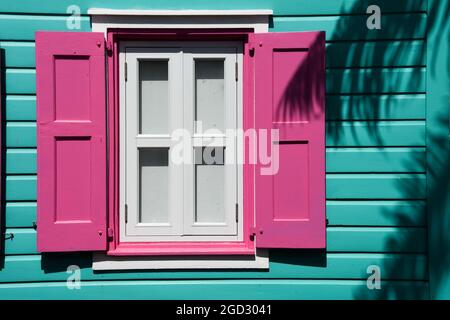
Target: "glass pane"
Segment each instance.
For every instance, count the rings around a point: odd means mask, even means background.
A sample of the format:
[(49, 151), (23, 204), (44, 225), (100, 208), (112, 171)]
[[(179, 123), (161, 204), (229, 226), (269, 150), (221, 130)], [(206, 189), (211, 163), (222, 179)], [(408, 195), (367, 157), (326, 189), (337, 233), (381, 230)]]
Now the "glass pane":
[(195, 121), (202, 121), (202, 130), (204, 131), (211, 128), (216, 128), (224, 132), (224, 72), (224, 60), (215, 60), (195, 59)]
[(143, 148), (139, 150), (139, 175), (140, 179), (139, 183), (140, 191), (140, 209), (139, 222), (144, 223), (155, 223), (168, 222), (168, 193), (169, 195), (168, 185), (169, 171), (168, 162), (169, 148)]
[(140, 115), (139, 124), (139, 132), (145, 134), (168, 133), (169, 98), (168, 87), (168, 60), (162, 61), (155, 60), (153, 61), (145, 61), (143, 60), (139, 62)]
[(195, 148), (195, 222), (225, 222), (225, 178), (224, 151), (224, 147), (204, 147), (202, 148)]

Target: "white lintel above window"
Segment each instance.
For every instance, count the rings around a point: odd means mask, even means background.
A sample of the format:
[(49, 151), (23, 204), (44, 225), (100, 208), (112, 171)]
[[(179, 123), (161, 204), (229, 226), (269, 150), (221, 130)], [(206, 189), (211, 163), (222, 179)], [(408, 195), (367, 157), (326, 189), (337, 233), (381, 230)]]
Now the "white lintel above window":
[(92, 32), (102, 32), (106, 34), (108, 28), (158, 28), (197, 29), (220, 28), (248, 28), (253, 29), (255, 33), (268, 32), (269, 18), (274, 12), (269, 9), (235, 10), (130, 10), (105, 9), (101, 8), (90, 8), (87, 13), (91, 16), (92, 28)]

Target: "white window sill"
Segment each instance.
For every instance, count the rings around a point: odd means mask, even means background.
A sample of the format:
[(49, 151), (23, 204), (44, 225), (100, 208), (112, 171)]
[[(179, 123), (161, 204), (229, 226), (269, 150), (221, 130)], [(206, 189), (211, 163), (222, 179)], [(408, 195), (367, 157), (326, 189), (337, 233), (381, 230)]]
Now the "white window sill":
[(269, 263), (268, 250), (263, 250), (257, 249), (255, 256), (201, 256), (164, 256), (126, 257), (122, 256), (118, 257), (109, 256), (103, 253), (93, 253), (93, 270), (97, 271), (118, 270), (136, 270), (173, 269), (269, 269)]

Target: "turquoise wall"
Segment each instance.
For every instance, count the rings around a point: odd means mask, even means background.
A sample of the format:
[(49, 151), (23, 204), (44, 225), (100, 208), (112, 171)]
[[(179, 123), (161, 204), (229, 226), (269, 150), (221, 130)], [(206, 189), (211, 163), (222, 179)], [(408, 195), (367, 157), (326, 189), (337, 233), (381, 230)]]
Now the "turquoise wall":
[[(4, 257), (0, 256), (0, 299), (21, 298), (145, 298), (322, 299), (430, 298), (427, 233), (430, 217), (427, 213), (427, 119), (435, 115), (427, 109), (427, 94), (433, 94), (427, 86), (430, 76), (426, 42), (428, 9), (427, 0), (328, 0), (316, 1), (262, 0), (202, 1), (159, 0), (155, 1), (133, 0), (112, 2), (105, 0), (26, 1), (0, 2), (0, 47), (4, 52), (4, 127), (6, 148), (1, 153), (5, 159), (4, 220), (6, 224), (4, 243)], [(41, 255), (36, 252), (36, 232), (32, 226), (36, 218), (36, 132), (34, 34), (36, 30), (66, 30), (66, 9), (71, 4), (78, 4), (82, 11), (81, 31), (90, 31), (90, 19), (86, 12), (91, 7), (139, 9), (273, 9), (274, 15), (270, 25), (270, 32), (325, 30), (327, 39), (327, 198), (327, 249), (325, 253), (294, 250), (271, 250), (269, 271), (156, 271), (93, 273), (90, 254), (63, 254)], [(382, 12), (382, 30), (366, 29), (366, 7), (372, 4), (380, 5)], [(67, 266), (72, 264), (81, 266), (82, 290), (70, 290), (66, 288)], [(367, 269), (371, 265), (380, 266), (382, 282), (381, 290), (369, 290), (366, 285)], [(437, 30), (434, 17), (429, 25)], [(446, 58), (439, 57), (441, 67)], [(432, 80), (441, 86), (443, 80)]]

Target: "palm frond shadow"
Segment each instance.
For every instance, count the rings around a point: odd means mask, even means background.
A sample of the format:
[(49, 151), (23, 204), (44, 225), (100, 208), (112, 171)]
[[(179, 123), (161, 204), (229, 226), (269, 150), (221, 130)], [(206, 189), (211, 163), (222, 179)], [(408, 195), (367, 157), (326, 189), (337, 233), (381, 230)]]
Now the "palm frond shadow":
[[(370, 146), (380, 146), (387, 145), (382, 132), (381, 120), (390, 121), (397, 105), (395, 95), (425, 94), (425, 61), (434, 61), (433, 57), (426, 57), (426, 40), (410, 40), (413, 34), (426, 34), (427, 28), (437, 33), (433, 40), (438, 48), (441, 42), (449, 40), (448, 26), (450, 19), (428, 19), (427, 26), (423, 24), (426, 13), (416, 10), (417, 2), (402, 1), (399, 12), (414, 12), (396, 15), (396, 19), (388, 19), (389, 23), (382, 23), (382, 30), (370, 30), (366, 28), (364, 14), (360, 20), (353, 15), (345, 15), (340, 18), (333, 34), (328, 36), (327, 53), (327, 101), (326, 105), (327, 121), (327, 143), (334, 145), (345, 145), (350, 133), (355, 145), (368, 146), (361, 144), (360, 132), (352, 125), (354, 120), (363, 120), (367, 130), (367, 134), (371, 142)], [(420, 257), (426, 260), (426, 252), (414, 252), (418, 240), (413, 236), (417, 233), (411, 232), (402, 237), (392, 236), (384, 240), (384, 251), (397, 255), (397, 259), (387, 259), (386, 264), (382, 266), (382, 280), (403, 280), (392, 286), (389, 281), (385, 282), (381, 290), (370, 290), (366, 288), (354, 289), (354, 299), (423, 299), (429, 297), (426, 287), (428, 272), (425, 263), (411, 264), (411, 255)], [(314, 66), (310, 68), (306, 64), (298, 66), (293, 78), (276, 110), (277, 117), (287, 117), (294, 113), (307, 120), (315, 114), (306, 107), (313, 104), (320, 86), (311, 75)], [(430, 193), (434, 195), (429, 201), (446, 205), (450, 171), (450, 158), (438, 159), (440, 172), (432, 172), (437, 178)], [(426, 233), (426, 219), (418, 224), (407, 211), (403, 212), (386, 207), (384, 214), (390, 217), (393, 226), (417, 228)], [(324, 252), (308, 253), (298, 249), (290, 263), (308, 265), (302, 257), (308, 257), (308, 261), (315, 261), (316, 268), (327, 268), (327, 263)], [(397, 186), (403, 199), (415, 199), (417, 195), (417, 185), (414, 180), (400, 179)], [(450, 225), (449, 216), (442, 215), (442, 224), (433, 236), (435, 243), (450, 243), (450, 234), (444, 229)], [(417, 167), (423, 167), (423, 158), (412, 154), (405, 164), (406, 172), (415, 172)], [(441, 12), (445, 18), (450, 16), (450, 3), (447, 1), (434, 2), (430, 12)], [(450, 248), (443, 248), (442, 265), (435, 271), (444, 275), (450, 268)], [(428, 136), (428, 145), (438, 145), (448, 143), (447, 137)], [(283, 263), (290, 260), (273, 250), (271, 261)], [(450, 70), (436, 70), (434, 63), (426, 67), (433, 77), (434, 72), (446, 72), (450, 78)], [(359, 2), (349, 12), (365, 12), (364, 3)], [(360, 279), (367, 279), (368, 275), (363, 269)], [(305, 84), (304, 76), (314, 80)], [(434, 150), (427, 149), (428, 155), (433, 156)], [(448, 126), (447, 120), (442, 119), (442, 126)], [(322, 259), (311, 260), (311, 254)], [(411, 44), (417, 47), (417, 51), (411, 50)], [(351, 126), (348, 130), (343, 131), (343, 126)], [(438, 30), (448, 30), (441, 34)], [(433, 50), (430, 54), (436, 54), (437, 50)], [(408, 88), (405, 93), (402, 88)]]

